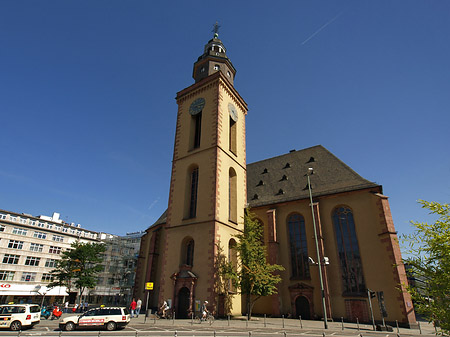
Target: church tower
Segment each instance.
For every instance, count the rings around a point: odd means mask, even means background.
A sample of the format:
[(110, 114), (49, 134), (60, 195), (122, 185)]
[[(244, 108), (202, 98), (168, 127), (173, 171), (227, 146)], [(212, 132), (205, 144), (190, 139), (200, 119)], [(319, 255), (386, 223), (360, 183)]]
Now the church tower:
[[(223, 248), (223, 252), (231, 259), (235, 258), (232, 247), (236, 244), (233, 236), (243, 230), (243, 218), (246, 201), (246, 166), (245, 117), (247, 113), (247, 105), (234, 87), (234, 79), (236, 71), (226, 53), (226, 49), (218, 36), (218, 27), (216, 23), (213, 37), (205, 46), (203, 53), (194, 64), (193, 72), (194, 84), (177, 93), (178, 111), (166, 227), (167, 236), (164, 245), (159, 297), (159, 303), (170, 298), (177, 317), (184, 318), (192, 311), (198, 311), (200, 303), (207, 300), (209, 309), (217, 314), (223, 313), (223, 294), (219, 294), (215, 286), (215, 259), (218, 243)], [(241, 314), (240, 297), (234, 296), (233, 314)]]

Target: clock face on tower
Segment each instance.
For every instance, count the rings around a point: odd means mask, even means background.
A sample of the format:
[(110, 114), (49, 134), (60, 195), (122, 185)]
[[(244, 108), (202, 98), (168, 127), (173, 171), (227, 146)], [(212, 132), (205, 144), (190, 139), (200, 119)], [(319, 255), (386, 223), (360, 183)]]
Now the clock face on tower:
[(193, 116), (199, 113), (203, 110), (205, 103), (205, 99), (203, 98), (198, 98), (190, 105), (189, 112), (192, 116)]
[(235, 106), (231, 103), (229, 103), (228, 106), (230, 116), (234, 122), (237, 122), (238, 118), (237, 110), (236, 110)]

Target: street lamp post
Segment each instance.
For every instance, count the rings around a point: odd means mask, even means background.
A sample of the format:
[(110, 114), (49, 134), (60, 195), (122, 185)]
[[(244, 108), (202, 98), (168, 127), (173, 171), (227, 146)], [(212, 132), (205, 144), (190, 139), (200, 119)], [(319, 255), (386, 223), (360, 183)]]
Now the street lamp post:
[(314, 236), (318, 263), (319, 275), (321, 290), (322, 304), (324, 319), (324, 329), (328, 329), (327, 319), (327, 315), (324, 290), (322, 270), (322, 263), (319, 252), (319, 249), (317, 233), (313, 203), (312, 195), (310, 178), (310, 174), (313, 174), (313, 168), (308, 168), (307, 177), (308, 187), (309, 191), (310, 203), (312, 215), (314, 231)]

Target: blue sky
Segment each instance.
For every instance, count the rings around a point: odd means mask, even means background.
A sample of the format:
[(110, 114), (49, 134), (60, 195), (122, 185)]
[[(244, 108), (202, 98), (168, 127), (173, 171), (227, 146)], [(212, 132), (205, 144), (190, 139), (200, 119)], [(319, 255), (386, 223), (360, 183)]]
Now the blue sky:
[(142, 1), (2, 0), (0, 4), (0, 109), (1, 125), (0, 208), (21, 213), (50, 215), (58, 211), (65, 221), (79, 223), (85, 228), (119, 234), (145, 229), (157, 219), (167, 206), (177, 107), (174, 99), (177, 92), (192, 84), (192, 66), (212, 35), (212, 25), (219, 20), (221, 38), (237, 71), (235, 86), (249, 105), (247, 120), (247, 159), (249, 163), (319, 144), (323, 145), (365, 178), (383, 185), (385, 194), (389, 196), (396, 228), (401, 234), (410, 231), (409, 220), (432, 221), (417, 203), (418, 199), (446, 202), (450, 200), (450, 116), (450, 2), (433, 0), (356, 1)]

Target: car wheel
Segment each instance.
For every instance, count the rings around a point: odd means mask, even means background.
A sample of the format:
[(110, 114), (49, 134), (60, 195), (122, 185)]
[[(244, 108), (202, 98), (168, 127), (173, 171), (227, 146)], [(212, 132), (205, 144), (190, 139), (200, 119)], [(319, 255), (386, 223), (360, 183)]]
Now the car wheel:
[(65, 326), (65, 330), (67, 331), (71, 331), (75, 330), (75, 324), (72, 322), (67, 322)]
[(15, 321), (11, 323), (10, 328), (10, 329), (14, 331), (18, 331), (22, 329), (22, 323), (21, 325), (20, 321)]
[(111, 331), (117, 330), (116, 329), (117, 326), (116, 323), (111, 321), (107, 323), (106, 326), (106, 330)]

